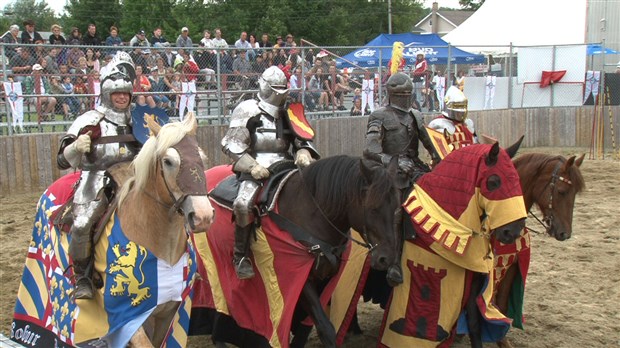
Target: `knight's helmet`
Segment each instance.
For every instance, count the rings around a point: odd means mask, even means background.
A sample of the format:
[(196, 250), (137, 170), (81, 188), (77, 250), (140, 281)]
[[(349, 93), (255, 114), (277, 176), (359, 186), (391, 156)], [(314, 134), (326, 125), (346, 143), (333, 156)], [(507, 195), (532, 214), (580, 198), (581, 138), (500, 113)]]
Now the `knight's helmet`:
[(125, 52), (119, 51), (106, 67), (106, 68), (100, 78), (101, 100), (101, 104), (105, 107), (112, 110), (116, 113), (123, 114), (127, 112), (129, 108), (122, 110), (115, 109), (111, 99), (111, 94), (118, 92), (128, 93), (131, 97), (133, 90), (133, 82), (136, 78), (135, 67), (133, 62), (129, 54)]
[(283, 106), (288, 96), (287, 79), (283, 71), (274, 65), (265, 70), (259, 79), (259, 91), (258, 96), (262, 104), (268, 104), (277, 107)]
[(403, 111), (407, 112), (411, 109), (412, 103), (412, 96), (413, 84), (411, 79), (406, 73), (398, 72), (389, 77), (386, 83), (387, 90), (390, 106)]
[(458, 122), (463, 122), (467, 118), (468, 108), (468, 102), (467, 98), (464, 94), (459, 88), (455, 86), (451, 86), (447, 91), (444, 99), (445, 103), (445, 110), (443, 111), (443, 115), (448, 118), (454, 120)]

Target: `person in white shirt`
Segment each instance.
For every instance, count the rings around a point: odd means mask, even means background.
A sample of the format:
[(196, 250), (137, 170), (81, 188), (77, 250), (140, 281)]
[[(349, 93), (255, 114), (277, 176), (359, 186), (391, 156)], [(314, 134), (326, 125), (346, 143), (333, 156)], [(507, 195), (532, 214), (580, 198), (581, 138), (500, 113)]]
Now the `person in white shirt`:
[(212, 41), (214, 48), (219, 49), (224, 49), (228, 48), (228, 44), (225, 39), (222, 38), (222, 34), (220, 28), (216, 28), (215, 31), (215, 38), (212, 39)]

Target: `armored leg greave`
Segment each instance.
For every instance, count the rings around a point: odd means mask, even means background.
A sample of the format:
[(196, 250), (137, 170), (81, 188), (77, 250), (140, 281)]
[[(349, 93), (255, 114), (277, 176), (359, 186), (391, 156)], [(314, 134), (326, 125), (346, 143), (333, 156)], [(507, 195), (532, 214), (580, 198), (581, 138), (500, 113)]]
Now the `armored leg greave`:
[(243, 226), (235, 225), (235, 238), (233, 262), (238, 279), (246, 279), (253, 278), (255, 274), (253, 269), (251, 260), (248, 255), (251, 235), (253, 231), (253, 224)]
[(94, 225), (98, 222), (105, 212), (108, 205), (108, 199), (102, 194), (100, 199), (84, 204), (74, 204), (73, 209), (74, 222), (71, 228), (71, 240), (69, 248), (69, 253), (73, 261), (73, 268), (75, 276), (75, 299), (91, 299), (93, 295), (92, 270), (93, 265), (92, 260), (92, 230)]

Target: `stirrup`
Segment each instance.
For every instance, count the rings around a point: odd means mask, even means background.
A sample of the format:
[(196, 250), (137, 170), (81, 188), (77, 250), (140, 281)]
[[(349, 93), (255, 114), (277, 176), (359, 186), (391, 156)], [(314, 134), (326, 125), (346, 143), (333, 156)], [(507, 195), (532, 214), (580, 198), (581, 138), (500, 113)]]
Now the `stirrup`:
[(255, 275), (252, 265), (251, 259), (245, 256), (241, 258), (233, 260), (234, 267), (238, 278), (242, 280), (247, 279), (253, 278)]

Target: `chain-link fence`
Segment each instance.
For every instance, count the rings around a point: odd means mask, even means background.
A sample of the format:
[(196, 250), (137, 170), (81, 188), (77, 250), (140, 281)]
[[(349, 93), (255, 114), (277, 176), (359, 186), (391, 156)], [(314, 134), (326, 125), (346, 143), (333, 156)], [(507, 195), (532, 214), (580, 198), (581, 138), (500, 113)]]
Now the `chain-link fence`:
[[(385, 82), (390, 73), (391, 47), (318, 47), (302, 40), (303, 46), (276, 48), (271, 47), (246, 50), (197, 47), (189, 49), (170, 47), (121, 47), (131, 55), (144, 81), (148, 81), (148, 85), (136, 81), (133, 102), (164, 108), (171, 117), (180, 117), (190, 109), (196, 111), (199, 121), (208, 124), (226, 124), (231, 112), (242, 101), (256, 96), (260, 74), (268, 67), (274, 65), (281, 67), (289, 78), (289, 100), (304, 103), (309, 118), (318, 118), (366, 115), (385, 103)], [(464, 55), (453, 45), (430, 47), (406, 47), (399, 68), (414, 79), (414, 105), (424, 112), (441, 111), (444, 92), (452, 85), (462, 88), (469, 101), (469, 110), (542, 107), (576, 106), (595, 103), (600, 94), (606, 96), (606, 104), (620, 104), (620, 74), (600, 74), (617, 56), (589, 56), (588, 45), (567, 45), (536, 47), (476, 47), (469, 51), (494, 52), (486, 55), (469, 54), (466, 46)], [(120, 47), (1, 44), (2, 92), (0, 104), (0, 133), (64, 131), (78, 115), (95, 107), (99, 102), (99, 73)], [(418, 53), (424, 53), (427, 65), (420, 71)]]

